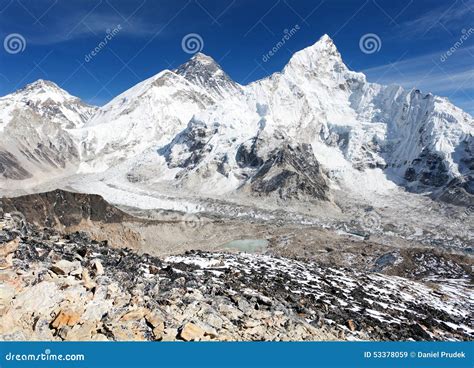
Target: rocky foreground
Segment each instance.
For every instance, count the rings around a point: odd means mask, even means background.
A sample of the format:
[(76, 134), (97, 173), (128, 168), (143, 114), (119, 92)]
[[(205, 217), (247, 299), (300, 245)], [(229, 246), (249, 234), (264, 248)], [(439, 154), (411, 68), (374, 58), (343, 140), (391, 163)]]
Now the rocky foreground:
[(186, 341), (229, 340), (474, 340), (474, 327), (471, 319), (474, 299), (470, 279), (442, 280), (424, 282), (343, 268), (329, 268), (306, 262), (254, 254), (192, 252), (163, 259), (137, 254), (127, 249), (115, 249), (102, 242), (93, 241), (81, 233), (64, 236), (49, 228), (37, 229), (8, 214), (0, 215), (0, 340), (182, 340)]

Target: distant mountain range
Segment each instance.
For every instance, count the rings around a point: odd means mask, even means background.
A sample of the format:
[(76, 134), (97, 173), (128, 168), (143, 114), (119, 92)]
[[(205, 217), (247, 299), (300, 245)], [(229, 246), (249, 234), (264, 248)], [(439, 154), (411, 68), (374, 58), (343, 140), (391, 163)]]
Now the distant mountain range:
[(313, 45), (294, 54), (283, 70), (264, 79), (242, 86), (231, 79), (211, 57), (199, 53), (174, 71), (165, 70), (127, 90), (102, 107), (89, 106), (51, 82), (40, 80), (0, 99), (0, 189), (16, 188), (32, 192), (46, 183), (70, 183), (76, 178), (91, 177), (87, 189), (92, 182), (123, 182), (155, 189), (159, 192), (175, 191), (184, 196), (223, 198), (235, 195), (251, 198), (271, 197), (280, 200), (332, 202), (334, 189), (369, 193), (382, 188), (397, 187), (467, 206), (474, 204), (474, 121), (472, 116), (450, 103), (447, 99), (417, 90), (405, 90), (398, 86), (384, 86), (368, 82), (363, 74), (348, 70), (331, 38), (325, 35)]

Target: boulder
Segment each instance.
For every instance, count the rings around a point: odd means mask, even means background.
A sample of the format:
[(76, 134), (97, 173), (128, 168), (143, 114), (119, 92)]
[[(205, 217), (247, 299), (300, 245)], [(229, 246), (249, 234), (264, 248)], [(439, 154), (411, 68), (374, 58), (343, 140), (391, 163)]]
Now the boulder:
[(96, 321), (100, 321), (103, 317), (105, 315), (111, 312), (113, 305), (113, 301), (108, 299), (107, 300), (101, 299), (95, 299), (90, 301), (86, 304), (84, 313), (82, 317), (83, 320)]
[(202, 328), (191, 322), (189, 322), (185, 324), (179, 329), (179, 332), (178, 337), (183, 340), (186, 341), (198, 341), (204, 336), (205, 332)]
[(97, 286), (95, 282), (93, 282), (91, 278), (87, 269), (83, 269), (82, 274), (82, 279), (84, 287), (88, 290), (90, 290), (96, 287)]
[(148, 324), (152, 326), (153, 330), (152, 329), (153, 335), (155, 340), (161, 340), (163, 337), (165, 326), (163, 318), (157, 314), (158, 313), (152, 311), (148, 311), (145, 315), (145, 318)]
[(60, 311), (52, 322), (51, 325), (53, 328), (58, 329), (64, 326), (69, 326), (71, 327), (76, 325), (80, 320), (82, 313), (77, 311), (69, 310), (65, 309), (67, 310), (62, 310)]
[(120, 320), (124, 322), (140, 320), (140, 319), (144, 318), (148, 311), (146, 308), (140, 308), (138, 309), (129, 311), (120, 318)]
[(88, 341), (92, 339), (97, 329), (97, 322), (87, 321), (82, 324), (75, 325), (66, 335), (66, 340), (71, 341)]
[(51, 326), (50, 318), (42, 317), (44, 318), (40, 318), (34, 323), (33, 327), (35, 338), (35, 339), (43, 341), (47, 341), (54, 340), (53, 330), (50, 328)]
[(147, 334), (149, 333), (149, 329), (144, 320), (139, 321), (130, 321), (126, 322), (112, 323), (108, 328), (109, 330), (117, 341), (143, 341), (147, 340)]
[(36, 315), (49, 315), (56, 306), (60, 304), (64, 297), (55, 282), (44, 281), (28, 288), (16, 295), (13, 301), (12, 310), (14, 309), (26, 314), (34, 313)]
[(52, 271), (59, 275), (68, 275), (75, 271), (80, 270), (81, 266), (80, 262), (78, 261), (71, 262), (66, 260), (61, 260), (57, 262), (51, 267)]
[(353, 332), (356, 330), (356, 326), (353, 320), (351, 319), (350, 318), (347, 322), (347, 325), (349, 329)]
[(2, 244), (0, 244), (0, 257), (5, 257), (10, 254), (14, 252), (15, 252), (19, 245), (21, 239), (17, 238), (13, 240)]
[(105, 274), (104, 273), (104, 269), (100, 260), (99, 259), (95, 259), (93, 260), (93, 264), (95, 271), (95, 273), (97, 276)]
[(225, 316), (231, 320), (236, 320), (240, 319), (243, 315), (242, 311), (230, 305), (226, 304), (223, 304), (218, 307), (220, 313)]
[(178, 330), (175, 328), (166, 327), (163, 333), (163, 335), (161, 341), (175, 341), (177, 337), (178, 333)]
[(94, 341), (109, 341), (109, 339), (103, 334), (99, 333), (94, 335), (93, 335), (91, 340)]
[(204, 332), (204, 334), (205, 336), (210, 338), (213, 339), (217, 338), (219, 335), (216, 329), (208, 324), (207, 323), (199, 322), (198, 325)]

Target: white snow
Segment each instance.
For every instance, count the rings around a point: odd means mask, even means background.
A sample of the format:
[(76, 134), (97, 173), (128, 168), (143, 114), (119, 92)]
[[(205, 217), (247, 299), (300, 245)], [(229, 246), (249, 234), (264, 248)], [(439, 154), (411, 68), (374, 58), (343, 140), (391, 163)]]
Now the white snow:
[[(0, 98), (0, 136), (5, 128), (19, 138), (2, 148), (14, 155), (35, 176), (31, 185), (36, 186), (54, 177), (52, 169), (37, 164), (19, 151), (22, 141), (27, 140), (32, 151), (41, 141), (54, 147), (59, 162), (68, 161), (68, 171), (61, 167), (58, 175), (77, 175), (71, 186), (78, 190), (103, 194), (110, 202), (148, 208), (186, 209), (187, 204), (175, 204), (176, 191), (184, 198), (218, 198), (227, 200), (244, 187), (256, 170), (240, 166), (236, 158), (239, 148), (257, 141), (257, 155), (265, 159), (275, 150), (289, 144), (310, 144), (332, 190), (344, 191), (363, 201), (396, 193), (410, 164), (425, 148), (441, 156), (451, 178), (461, 176), (459, 161), (467, 154), (459, 151), (460, 145), (474, 134), (474, 119), (443, 98), (413, 90), (407, 91), (398, 86), (383, 86), (367, 82), (364, 75), (348, 69), (332, 40), (326, 34), (316, 43), (294, 54), (282, 71), (245, 86), (240, 86), (231, 80), (210, 57), (198, 53), (182, 70), (165, 70), (122, 93), (103, 107), (96, 109), (88, 106), (50, 82), (39, 81), (13, 94)], [(35, 105), (34, 113), (58, 125), (50, 126), (40, 119), (33, 123), (24, 117), (18, 128), (12, 121), (16, 111)], [(60, 155), (57, 151), (71, 153), (75, 155)], [(86, 180), (79, 179), (89, 173)]]

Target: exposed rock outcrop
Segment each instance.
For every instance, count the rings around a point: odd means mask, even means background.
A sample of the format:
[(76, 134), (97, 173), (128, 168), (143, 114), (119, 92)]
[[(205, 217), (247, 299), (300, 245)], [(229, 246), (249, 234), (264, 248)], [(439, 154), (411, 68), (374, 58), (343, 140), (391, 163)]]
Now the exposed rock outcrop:
[(258, 170), (256, 174), (250, 179), (252, 191), (262, 194), (270, 194), (274, 192), (282, 199), (306, 197), (321, 200), (328, 200), (328, 193), (329, 189), (318, 162), (313, 153), (310, 145), (304, 144), (294, 146), (288, 145), (280, 150), (276, 150), (263, 164)]
[(76, 193), (58, 189), (53, 191), (10, 198), (0, 198), (1, 204), (4, 212), (21, 212), (29, 222), (42, 226), (60, 228), (67, 228), (79, 224), (85, 220), (107, 223), (120, 223), (126, 221), (130, 221), (134, 218), (106, 202), (100, 195)]

